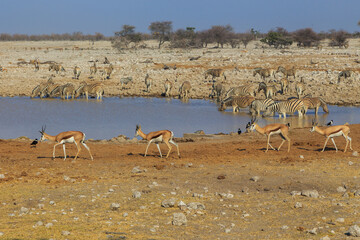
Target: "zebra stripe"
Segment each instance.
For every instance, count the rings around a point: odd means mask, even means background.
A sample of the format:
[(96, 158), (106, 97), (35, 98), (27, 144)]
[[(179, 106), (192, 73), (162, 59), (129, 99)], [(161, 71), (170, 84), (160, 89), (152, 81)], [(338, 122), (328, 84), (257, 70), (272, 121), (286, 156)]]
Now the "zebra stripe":
[(280, 102), (278, 102), (273, 104), (268, 107), (263, 115), (265, 116), (269, 116), (271, 113), (278, 112), (279, 116), (280, 119), (282, 114), (285, 119), (286, 117), (286, 113), (293, 113), (297, 111), (298, 111), (299, 117), (302, 117), (303, 115), (304, 104), (302, 100), (298, 99), (295, 99), (286, 101)]
[(268, 98), (269, 99), (259, 100), (254, 100), (251, 104), (249, 108), (251, 114), (253, 115), (258, 114), (256, 115), (260, 115), (261, 111), (265, 111), (267, 107), (274, 103), (275, 103), (272, 99)]

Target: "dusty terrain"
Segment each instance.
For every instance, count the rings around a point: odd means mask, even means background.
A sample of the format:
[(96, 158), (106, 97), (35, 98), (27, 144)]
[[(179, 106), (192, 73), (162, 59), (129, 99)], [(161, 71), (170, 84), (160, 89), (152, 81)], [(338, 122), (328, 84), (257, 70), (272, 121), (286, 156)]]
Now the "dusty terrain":
[[(46, 81), (52, 72), (48, 72), (48, 65), (41, 63), (39, 72), (34, 72), (34, 65), (17, 65), (18, 62), (32, 60), (38, 58), (40, 62), (55, 61), (62, 64), (67, 72), (58, 75), (53, 79), (57, 83), (64, 83), (71, 82), (78, 86), (81, 81), (100, 81), (100, 74), (89, 80), (91, 60), (99, 60), (98, 67), (103, 68), (107, 65), (103, 64), (105, 55), (114, 66), (115, 71), (109, 80), (104, 81), (105, 85), (105, 95), (110, 96), (160, 96), (164, 91), (164, 83), (167, 78), (175, 85), (171, 93), (172, 97), (177, 97), (180, 85), (187, 80), (191, 82), (193, 88), (190, 93), (190, 98), (208, 98), (211, 91), (211, 83), (204, 78), (204, 71), (211, 68), (225, 68), (227, 80), (222, 83), (228, 88), (250, 83), (256, 85), (261, 81), (260, 76), (254, 77), (252, 69), (256, 67), (276, 68), (281, 65), (287, 68), (295, 67), (297, 71), (297, 77), (294, 81), (291, 77), (291, 92), (285, 96), (279, 95), (275, 99), (284, 99), (295, 95), (294, 87), (296, 81), (303, 77), (306, 84), (306, 94), (310, 93), (314, 96), (322, 96), (329, 104), (350, 105), (359, 105), (360, 40), (351, 38), (349, 49), (343, 49), (326, 47), (326, 43), (322, 43), (324, 49), (318, 50), (313, 48), (305, 49), (292, 46), (287, 49), (273, 49), (265, 47), (258, 41), (251, 42), (247, 48), (233, 49), (229, 48), (219, 49), (214, 48), (186, 50), (163, 48), (158, 50), (154, 41), (145, 42), (148, 48), (119, 52), (113, 49), (110, 42), (97, 42), (93, 43), (85, 41), (81, 42), (72, 41), (56, 42), (2, 42), (0, 46), (0, 64), (9, 71), (0, 73), (0, 96), (30, 96), (32, 89), (42, 81)], [(355, 73), (353, 77), (338, 84), (337, 79), (339, 72), (346, 69), (353, 70)], [(145, 91), (144, 77), (148, 73), (155, 83), (149, 94)], [(121, 77), (133, 77), (133, 82), (122, 89), (119, 82)], [(82, 71), (79, 80), (72, 79), (73, 75), (73, 70), (76, 65), (80, 67)], [(171, 70), (163, 70), (163, 64), (169, 66)], [(277, 73), (276, 80), (280, 79), (283, 74)], [(189, 61), (193, 57), (201, 57), (197, 60)], [(176, 65), (176, 70), (171, 68)], [(281, 86), (277, 84), (279, 91)], [(264, 98), (261, 94), (258, 98)]]
[[(82, 151), (78, 160), (73, 163), (74, 146), (67, 146), (68, 159), (63, 162), (61, 146), (57, 150), (57, 159), (51, 160), (52, 143), (41, 143), (35, 148), (30, 148), (30, 140), (0, 140), (0, 179), (0, 225), (1, 239), (202, 239), (319, 239), (327, 235), (332, 239), (351, 239), (345, 235), (350, 225), (358, 223), (360, 198), (353, 193), (360, 188), (359, 157), (351, 151), (336, 153), (331, 142), (324, 153), (319, 152), (326, 138), (306, 129), (291, 129), (290, 136), (292, 140), (290, 154), (285, 150), (264, 152), (266, 138), (257, 133), (249, 133), (233, 136), (221, 135), (210, 138), (178, 139), (182, 158), (177, 158), (174, 149), (168, 160), (159, 158), (155, 145), (150, 146), (148, 157), (143, 156), (146, 144), (142, 142), (123, 144), (88, 142), (95, 159), (91, 161), (86, 151)], [(360, 150), (360, 125), (351, 125), (351, 134), (354, 150)], [(187, 219), (187, 226), (172, 226), (173, 214), (183, 212)], [(317, 190), (320, 197), (316, 198), (290, 194), (291, 191)], [(186, 204), (196, 202), (200, 209), (183, 208), (176, 207), (181, 200)], [(177, 199), (174, 207), (167, 208), (161, 207), (162, 201), (171, 198)], [(345, 142), (343, 138), (335, 138), (340, 151), (344, 149)], [(279, 145), (280, 138), (275, 135), (272, 141), (275, 147)], [(111, 203), (119, 203), (118, 210), (111, 209)], [(133, 198), (136, 191), (142, 193), (140, 198)], [(137, 165), (141, 173), (131, 173)], [(162, 145), (163, 153), (167, 149)]]

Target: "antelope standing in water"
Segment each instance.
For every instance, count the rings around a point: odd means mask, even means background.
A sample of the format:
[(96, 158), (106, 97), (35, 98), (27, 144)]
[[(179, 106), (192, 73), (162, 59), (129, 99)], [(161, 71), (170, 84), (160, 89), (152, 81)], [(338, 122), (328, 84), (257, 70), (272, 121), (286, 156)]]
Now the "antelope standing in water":
[(148, 141), (148, 144), (146, 148), (145, 154), (144, 156), (146, 157), (149, 145), (152, 143), (156, 144), (160, 154), (161, 159), (162, 158), (162, 154), (159, 145), (159, 143), (163, 142), (168, 146), (169, 150), (166, 156), (167, 159), (172, 149), (170, 143), (176, 146), (178, 155), (179, 158), (180, 156), (179, 149), (178, 144), (177, 144), (173, 141), (173, 137), (174, 135), (172, 131), (167, 130), (163, 130), (152, 132), (145, 134), (141, 129), (141, 125), (136, 125), (135, 137), (139, 136)]
[(150, 91), (152, 85), (152, 81), (153, 81), (151, 77), (150, 78), (148, 73), (147, 75), (146, 73), (145, 80), (144, 79), (147, 90), (145, 91), (150, 92)]
[(173, 85), (172, 82), (170, 82), (167, 78), (164, 84), (165, 92), (165, 97), (169, 97), (170, 96), (170, 92), (172, 88)]
[(45, 133), (46, 127), (42, 127), (42, 131), (38, 131), (41, 133), (41, 138), (40, 140), (41, 142), (45, 140), (55, 141), (56, 143), (53, 148), (53, 160), (55, 157), (55, 147), (61, 144), (63, 145), (64, 156), (64, 160), (66, 160), (66, 156), (65, 143), (73, 143), (76, 145), (77, 149), (78, 150), (74, 159), (75, 160), (77, 159), (79, 152), (80, 154), (81, 148), (80, 143), (87, 149), (89, 153), (92, 160), (93, 160), (93, 157), (88, 146), (85, 143), (85, 135), (83, 132), (77, 131), (70, 131), (62, 132), (58, 134), (55, 136), (50, 135)]
[(79, 97), (81, 95), (85, 95), (87, 100), (90, 94), (96, 94), (96, 99), (98, 100), (102, 100), (102, 97), (104, 93), (103, 84), (101, 83), (87, 84), (86, 82), (82, 82), (81, 84), (75, 92), (75, 98)]
[(338, 149), (333, 138), (335, 137), (342, 136), (344, 137), (346, 141), (346, 145), (344, 151), (345, 152), (346, 152), (348, 145), (349, 141), (350, 143), (350, 150), (353, 150), (351, 144), (352, 139), (348, 136), (350, 132), (350, 128), (347, 123), (343, 125), (332, 126), (322, 129), (318, 127), (318, 123), (315, 123), (313, 120), (312, 125), (313, 125), (311, 129), (310, 128), (310, 132), (314, 132), (314, 131), (326, 137), (326, 140), (323, 148), (321, 152), (324, 152), (326, 146), (329, 139), (331, 138), (336, 150), (337, 153)]
[(181, 99), (188, 100), (189, 96), (188, 97), (189, 93), (190, 89), (191, 89), (191, 85), (189, 81), (184, 81), (179, 90), (179, 98)]
[(302, 76), (300, 82), (297, 82), (295, 85), (295, 90), (297, 94), (298, 98), (299, 98), (303, 95), (305, 88), (305, 83), (303, 78)]
[(80, 67), (76, 66), (75, 67), (73, 73), (74, 71), (74, 77), (75, 79), (79, 79), (80, 73), (81, 75), (81, 71)]
[(278, 134), (280, 134), (282, 141), (278, 149), (276, 149), (279, 151), (281, 147), (286, 140), (288, 141), (288, 153), (290, 150), (290, 138), (288, 137), (288, 133), (290, 126), (289, 122), (287, 125), (278, 123), (273, 124), (269, 124), (264, 127), (260, 127), (253, 119), (250, 124), (249, 122), (248, 125), (250, 125), (250, 130), (253, 131), (255, 130), (261, 134), (266, 135), (267, 137), (267, 144), (265, 153), (266, 151), (267, 153), (269, 145), (273, 150), (276, 150), (270, 143), (270, 139), (271, 135)]

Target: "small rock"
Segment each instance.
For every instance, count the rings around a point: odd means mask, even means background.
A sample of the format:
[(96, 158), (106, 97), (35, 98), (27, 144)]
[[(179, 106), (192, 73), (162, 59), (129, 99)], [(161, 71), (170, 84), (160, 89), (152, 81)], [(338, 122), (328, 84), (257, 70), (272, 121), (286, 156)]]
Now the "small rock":
[(55, 205), (55, 202), (54, 201), (50, 201), (49, 204), (51, 205)]
[(249, 179), (252, 181), (256, 182), (261, 178), (259, 176), (254, 176)]
[(44, 209), (44, 206), (46, 205), (42, 204), (38, 204), (38, 208), (40, 209)]
[(290, 194), (293, 196), (301, 195), (301, 192), (299, 191), (292, 191)]
[(231, 229), (230, 228), (226, 228), (225, 231), (225, 233), (230, 233), (231, 231)]
[(143, 170), (141, 170), (139, 166), (137, 166), (133, 168), (131, 172), (134, 173), (141, 173), (145, 171)]
[(345, 222), (344, 218), (338, 218), (337, 217), (336, 222), (344, 223)]
[(167, 199), (163, 201), (162, 200), (161, 206), (165, 208), (167, 208), (174, 207), (175, 205), (176, 199), (174, 198), (170, 198), (172, 199)]
[(353, 164), (352, 160), (351, 162), (350, 160), (348, 163), (349, 166), (352, 166)]
[(63, 236), (67, 236), (71, 234), (70, 233), (69, 231), (62, 231), (61, 235), (62, 234)]
[(140, 198), (141, 196), (141, 192), (137, 191), (134, 191), (132, 195), (133, 198)]
[(330, 240), (330, 239), (327, 235), (321, 238), (319, 239), (322, 240)]
[(111, 188), (107, 191), (110, 192), (114, 192), (114, 189)]
[(354, 196), (360, 196), (360, 190), (356, 190), (354, 193)]
[(359, 156), (358, 152), (357, 151), (353, 151), (352, 154), (352, 156), (356, 157)]
[(299, 156), (300, 159), (304, 159), (304, 156), (302, 155)]
[(51, 228), (53, 225), (53, 223), (48, 223), (44, 226), (47, 228)]
[(303, 190), (301, 193), (302, 196), (312, 197), (313, 198), (318, 198), (319, 196), (319, 194), (317, 190)]
[(20, 212), (25, 214), (26, 213), (30, 212), (29, 211), (29, 209), (24, 207), (21, 207)]
[(337, 188), (337, 192), (342, 193), (346, 192), (346, 189), (344, 187), (340, 186)]
[(244, 193), (248, 194), (249, 188), (247, 187), (243, 187), (241, 191)]
[(188, 167), (188, 168), (193, 166), (193, 163), (188, 163), (184, 166), (187, 167)]
[(317, 228), (313, 228), (313, 229), (306, 231), (309, 233), (315, 235), (317, 235), (317, 231), (318, 229)]
[(37, 221), (39, 222), (35, 223), (33, 227), (35, 228), (41, 226), (43, 226), (44, 225), (42, 221)]
[(348, 230), (348, 233), (346, 233), (350, 236), (356, 237), (360, 237), (360, 227), (356, 225), (351, 226)]
[(110, 209), (114, 211), (118, 210), (120, 208), (120, 204), (118, 203), (113, 203), (110, 205)]
[(294, 206), (294, 208), (302, 208), (303, 206), (304, 205), (300, 202), (296, 202)]
[(186, 208), (186, 204), (182, 201), (181, 200), (178, 204), (179, 209), (181, 210), (185, 210)]
[(127, 217), (128, 215), (129, 214), (125, 212), (123, 215), (123, 217)]
[(0, 232), (0, 237), (4, 235), (4, 233), (2, 232)]
[(286, 225), (284, 225), (280, 228), (283, 230), (286, 230), (290, 228)]
[(196, 202), (192, 202), (188, 204), (187, 203), (187, 207), (190, 209), (197, 210), (205, 210), (205, 206), (203, 204)]
[(173, 219), (172, 224), (176, 226), (186, 225), (187, 224), (187, 220), (185, 215), (182, 213), (174, 213), (173, 215)]
[(4, 179), (5, 177), (5, 175), (4, 174), (0, 174), (0, 179)]

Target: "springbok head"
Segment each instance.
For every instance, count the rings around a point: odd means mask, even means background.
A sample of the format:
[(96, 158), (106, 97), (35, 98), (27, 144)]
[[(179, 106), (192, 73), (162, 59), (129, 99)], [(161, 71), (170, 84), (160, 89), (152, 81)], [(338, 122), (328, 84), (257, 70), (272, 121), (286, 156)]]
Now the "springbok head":
[(46, 129), (46, 124), (44, 127), (43, 125), (41, 131), (39, 131), (41, 134), (40, 142), (45, 140), (44, 134)]
[(248, 127), (250, 131), (254, 131), (255, 130), (255, 126), (257, 121), (256, 116), (254, 119), (254, 116), (251, 120), (251, 122), (248, 122), (247, 127), (247, 129)]
[(315, 131), (315, 127), (318, 126), (318, 123), (313, 120), (312, 121), (312, 129), (311, 127), (310, 132), (314, 132)]
[(139, 123), (137, 126), (136, 124), (135, 137), (139, 136), (139, 131), (141, 131), (141, 126)]

